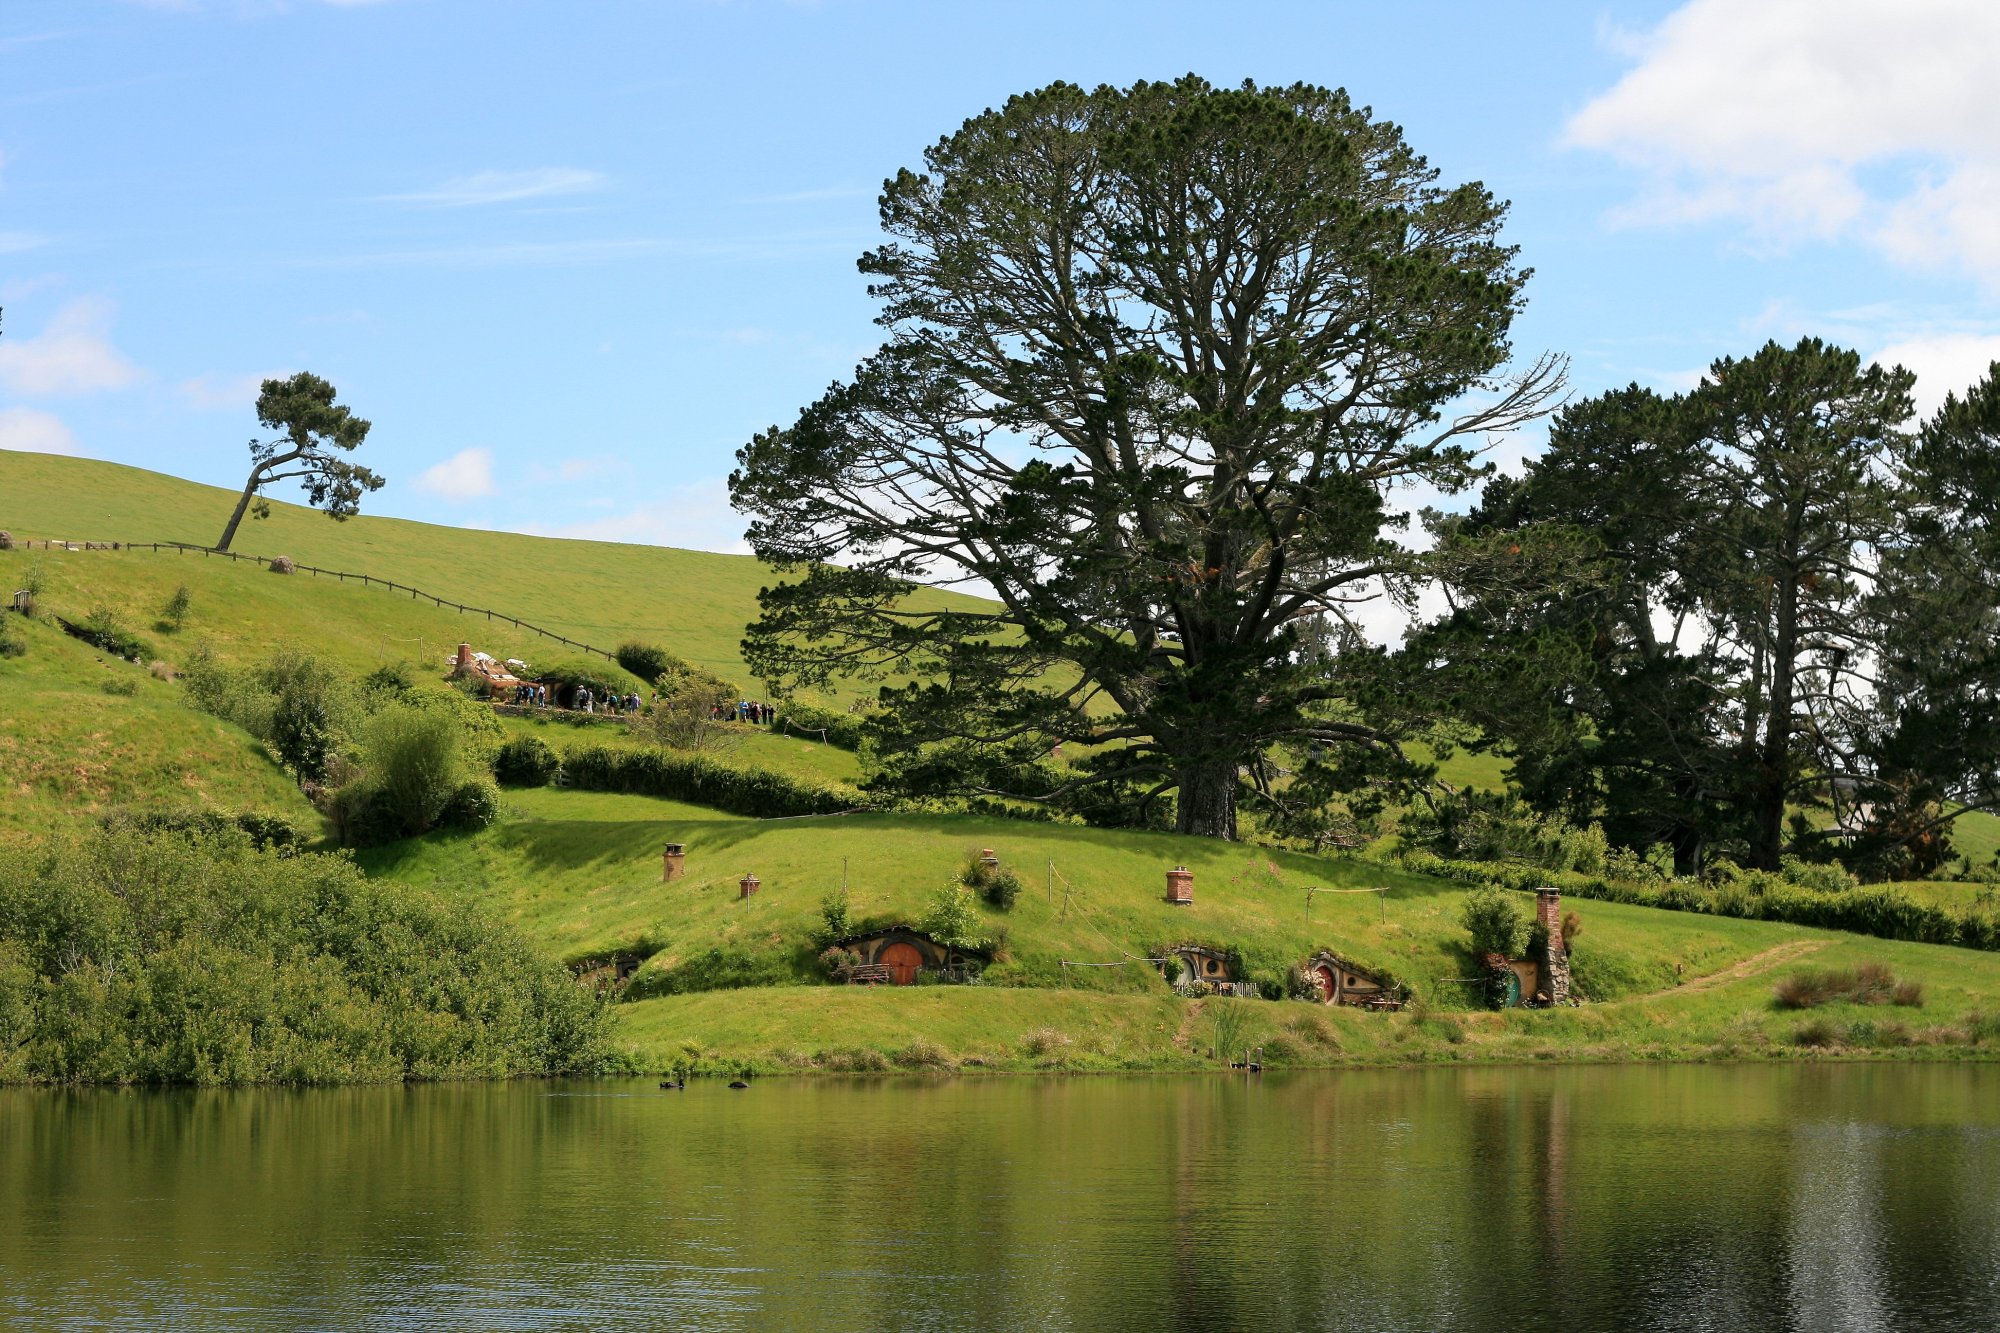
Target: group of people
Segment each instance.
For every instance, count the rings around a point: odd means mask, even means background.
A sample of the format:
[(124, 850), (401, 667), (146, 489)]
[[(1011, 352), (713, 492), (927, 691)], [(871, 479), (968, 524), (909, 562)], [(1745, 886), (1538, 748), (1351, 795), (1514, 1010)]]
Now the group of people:
[(604, 712), (613, 715), (635, 715), (643, 710), (644, 705), (639, 694), (635, 691), (623, 695), (613, 692), (600, 699), (586, 686), (578, 686), (573, 707), (585, 713), (595, 713), (601, 703)]
[(760, 726), (776, 726), (778, 718), (777, 709), (772, 705), (759, 701), (739, 700), (735, 704), (719, 703), (712, 708), (712, 721), (737, 721)]
[(520, 683), (513, 688), (511, 702), (516, 705), (547, 708), (550, 704), (546, 686), (530, 683)]

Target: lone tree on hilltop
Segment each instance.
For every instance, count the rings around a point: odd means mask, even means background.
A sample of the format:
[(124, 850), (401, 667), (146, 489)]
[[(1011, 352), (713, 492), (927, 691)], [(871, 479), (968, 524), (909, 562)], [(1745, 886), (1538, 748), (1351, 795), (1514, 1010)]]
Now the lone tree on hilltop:
[(258, 497), (265, 485), (294, 478), (302, 481), (310, 504), (340, 522), (358, 512), (362, 492), (379, 490), (385, 479), (367, 468), (341, 458), (335, 451), (352, 451), (364, 441), (372, 423), (353, 415), (349, 407), (334, 402), (336, 392), (331, 382), (305, 371), (284, 379), (265, 379), (256, 405), (259, 423), (277, 435), (248, 443), (254, 464), (241, 496), (214, 550), (229, 551), (245, 513), (254, 509), (256, 517), (268, 517), (269, 504)]
[[(1561, 391), (1562, 363), (1548, 356), (1509, 376), (1507, 333), (1528, 275), (1497, 237), (1506, 207), (1476, 183), (1446, 188), (1394, 127), (1323, 87), (1219, 89), (1191, 77), (1088, 92), (1060, 82), (975, 117), (885, 184), (879, 212), (891, 242), (861, 257), (889, 338), (844, 384), (743, 448), (730, 486), (757, 555), (797, 576), (765, 591), (745, 648), (758, 675), (781, 686), (822, 681), (834, 672), (912, 676), (921, 683), (883, 690), (888, 772), (910, 786), (1068, 800), (1110, 786), (1145, 804), (1175, 789), (1181, 831), (1232, 838), (1241, 774), (1273, 745), (1383, 744), (1354, 712), (1321, 647), (1345, 638), (1352, 609), (1420, 572), (1386, 500), (1399, 485), (1457, 491), (1482, 474), (1478, 438), (1539, 415)], [(998, 598), (991, 611), (916, 594), (915, 583), (965, 587)], [(1094, 747), (1087, 763), (1063, 770), (1041, 761), (1065, 741)]]

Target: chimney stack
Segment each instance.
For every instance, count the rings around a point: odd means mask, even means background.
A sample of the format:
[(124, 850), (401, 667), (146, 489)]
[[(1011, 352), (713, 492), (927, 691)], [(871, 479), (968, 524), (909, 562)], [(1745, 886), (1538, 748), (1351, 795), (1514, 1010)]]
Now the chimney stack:
[(1193, 901), (1193, 887), (1194, 873), (1184, 866), (1177, 866), (1166, 873), (1167, 888), (1165, 900), (1174, 905), (1191, 905)]
[(739, 882), (740, 892), (740, 897), (746, 900), (752, 897), (759, 888), (761, 881), (753, 872), (745, 875)]
[(455, 670), (458, 674), (470, 671), (472, 660), (472, 652), (469, 643), (461, 642), (457, 648)]
[(663, 845), (663, 883), (673, 882), (683, 877), (685, 856), (684, 843), (668, 842)]
[(1560, 891), (1552, 886), (1536, 889), (1536, 919), (1545, 936), (1544, 955), (1537, 960), (1551, 1005), (1568, 1003), (1570, 974), (1566, 951), (1562, 936)]

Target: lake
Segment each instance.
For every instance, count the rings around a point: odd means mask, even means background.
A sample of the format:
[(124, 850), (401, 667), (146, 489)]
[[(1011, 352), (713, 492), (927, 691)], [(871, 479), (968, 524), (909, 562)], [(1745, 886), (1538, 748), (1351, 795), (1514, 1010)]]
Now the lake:
[(639, 1081), (244, 1092), (0, 1091), (0, 1325), (24, 1329), (937, 1329), (1734, 1330), (1961, 1330), (2000, 1327), (2000, 1066), (1878, 1065), (1464, 1069), (1202, 1076), (757, 1081), (747, 1092), (703, 1079), (676, 1093)]

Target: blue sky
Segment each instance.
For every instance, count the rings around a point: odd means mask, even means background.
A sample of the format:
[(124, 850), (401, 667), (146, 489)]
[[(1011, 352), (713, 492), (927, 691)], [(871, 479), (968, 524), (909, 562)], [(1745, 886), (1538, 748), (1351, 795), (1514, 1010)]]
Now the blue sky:
[(874, 187), (972, 113), (1057, 78), (1088, 85), (1178, 76), (1337, 84), (1397, 123), (1449, 180), (1480, 179), (1514, 205), (1507, 233), (1536, 272), (1516, 348), (1567, 352), (1580, 393), (1637, 381), (1684, 388), (1711, 358), (1814, 332), (1913, 365), (1928, 400), (1972, 380), (2000, 350), (2000, 11), (1988, 0), (1540, 3), (772, 3), (461, 0), (5, 0), (0, 18), (0, 446), (82, 453), (232, 486), (242, 482), (257, 379), (304, 368), (324, 374), (375, 428), (363, 456), (391, 479), (369, 510), (447, 523), (740, 550), (721, 482), (750, 433), (785, 420), (874, 346), (873, 310), (852, 261), (874, 238)]

